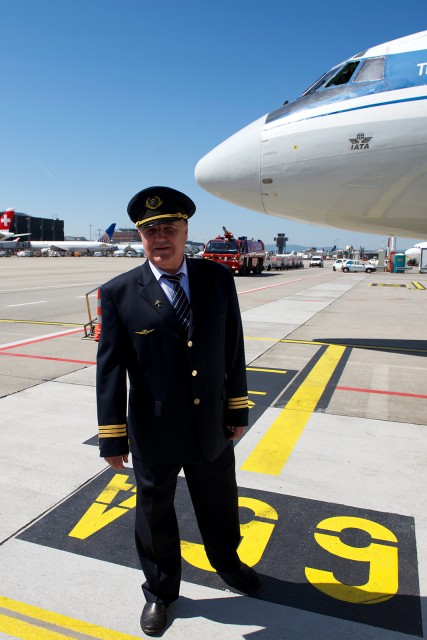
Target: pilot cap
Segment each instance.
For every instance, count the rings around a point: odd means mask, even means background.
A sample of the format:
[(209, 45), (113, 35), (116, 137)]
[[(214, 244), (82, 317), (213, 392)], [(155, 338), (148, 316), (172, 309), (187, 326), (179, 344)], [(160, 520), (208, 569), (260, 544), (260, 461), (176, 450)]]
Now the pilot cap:
[(145, 189), (137, 193), (130, 201), (127, 208), (128, 215), (135, 224), (138, 229), (143, 229), (160, 224), (164, 224), (182, 219), (187, 220), (195, 213), (196, 207), (193, 201), (186, 195), (172, 188), (161, 186), (153, 186)]

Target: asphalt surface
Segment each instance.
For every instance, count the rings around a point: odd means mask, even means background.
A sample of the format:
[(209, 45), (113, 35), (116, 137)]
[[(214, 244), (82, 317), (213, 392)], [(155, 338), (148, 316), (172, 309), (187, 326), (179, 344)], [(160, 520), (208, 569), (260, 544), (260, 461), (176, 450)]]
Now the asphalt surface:
[[(263, 575), (263, 587), (250, 598), (224, 584), (206, 562), (183, 477), (179, 479), (176, 501), (182, 541), (183, 579), (180, 599), (170, 608), (164, 638), (189, 639), (202, 636), (228, 640), (294, 640), (391, 639), (426, 636), (427, 548), (426, 484), (427, 394), (425, 320), (427, 309), (427, 277), (414, 270), (404, 273), (345, 274), (332, 271), (332, 262), (323, 268), (268, 273), (236, 279), (244, 327), (251, 414), (249, 429), (236, 447), (242, 530), (241, 557)], [(96, 445), (95, 378), (96, 342), (84, 338), (83, 325), (88, 322), (87, 293), (92, 317), (96, 316), (96, 287), (118, 273), (139, 265), (140, 258), (15, 258), (0, 258), (0, 426), (3, 460), (0, 470), (0, 539), (1, 543), (0, 638), (143, 638), (138, 622), (143, 603), (140, 585), (143, 579), (133, 549), (132, 528), (135, 496), (132, 466), (117, 475), (98, 456)]]

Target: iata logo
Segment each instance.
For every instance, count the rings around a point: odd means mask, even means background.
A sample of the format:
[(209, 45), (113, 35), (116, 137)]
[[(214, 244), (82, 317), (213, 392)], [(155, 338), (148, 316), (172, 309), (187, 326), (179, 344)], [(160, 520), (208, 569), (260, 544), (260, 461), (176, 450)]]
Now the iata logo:
[(358, 133), (356, 137), (356, 138), (349, 139), (349, 140), (351, 144), (351, 151), (356, 150), (369, 149), (369, 143), (372, 138), (373, 137), (365, 137), (364, 133)]

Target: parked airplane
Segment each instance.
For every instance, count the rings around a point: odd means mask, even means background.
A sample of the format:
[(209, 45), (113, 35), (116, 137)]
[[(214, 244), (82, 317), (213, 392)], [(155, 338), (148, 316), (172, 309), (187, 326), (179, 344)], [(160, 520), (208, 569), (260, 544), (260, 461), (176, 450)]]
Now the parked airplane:
[(287, 103), (255, 121), (219, 145), (198, 162), (194, 173), (198, 184), (212, 194), (245, 208), (302, 222), (364, 232), (411, 237), (427, 236), (427, 30), (365, 50), (341, 63), (326, 73), (293, 102)]
[(80, 253), (86, 253), (90, 254), (96, 251), (111, 251), (116, 249), (116, 245), (111, 243), (116, 223), (112, 223), (105, 231), (97, 241), (81, 241), (77, 240), (59, 241), (30, 241), (30, 248), (34, 251), (54, 251)]
[(14, 214), (15, 213), (14, 208), (9, 208), (5, 211), (0, 213), (0, 240), (5, 240), (14, 239), (19, 237), (31, 235), (30, 233), (19, 234), (15, 234), (9, 231), (13, 220)]
[(144, 257), (145, 255), (143, 247), (141, 241), (136, 243), (116, 243), (117, 249), (113, 254), (119, 257), (125, 255), (129, 252), (135, 253), (139, 257)]
[(427, 242), (420, 242), (405, 251), (405, 255), (410, 259), (414, 259), (419, 263), (421, 256), (421, 250), (427, 248)]

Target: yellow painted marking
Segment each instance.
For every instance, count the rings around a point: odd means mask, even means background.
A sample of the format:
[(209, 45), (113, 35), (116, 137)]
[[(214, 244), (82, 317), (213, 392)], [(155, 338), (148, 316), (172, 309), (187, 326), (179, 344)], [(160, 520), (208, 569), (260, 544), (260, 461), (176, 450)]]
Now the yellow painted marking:
[(129, 509), (135, 508), (136, 504), (136, 495), (131, 496), (123, 501), (117, 506), (108, 508), (120, 491), (136, 493), (136, 487), (127, 482), (129, 476), (116, 473), (107, 486), (96, 499), (94, 503), (90, 505), (86, 512), (68, 535), (73, 538), (86, 539), (109, 524), (127, 513)]
[(417, 353), (427, 353), (427, 349), (415, 349), (403, 347), (391, 347), (384, 345), (374, 345), (358, 344), (348, 343), (337, 345), (331, 342), (323, 342), (309, 341), (299, 340), (283, 339), (279, 341), (283, 343), (302, 344), (325, 346), (340, 346), (352, 348), (357, 349), (367, 349), (385, 351), (405, 351)]
[[(322, 342), (306, 340), (281, 339), (277, 338), (271, 340), (280, 343), (285, 343), (305, 345), (333, 346), (336, 344), (332, 342)], [(336, 345), (339, 346), (344, 346), (354, 348), (379, 350), (397, 351), (401, 351), (403, 347), (394, 347), (371, 345), (357, 344), (347, 343), (344, 345)], [(287, 373), (286, 371), (262, 369), (247, 367), (247, 370), (262, 371), (276, 373)], [(403, 350), (418, 353), (427, 353), (427, 349), (412, 349), (406, 348)], [(245, 335), (245, 339), (256, 340), (262, 340), (262, 338), (249, 337), (248, 339)]]
[(283, 338), (285, 339), (280, 339), (280, 342), (284, 343), (301, 344), (319, 345), (330, 344), (335, 344), (333, 343), (326, 343), (321, 341), (301, 340), (289, 339)]
[(241, 468), (242, 470), (269, 475), (279, 475), (302, 433), (307, 422), (315, 408), (344, 352), (346, 347), (342, 346), (329, 346), (303, 382), (246, 460)]
[[(341, 582), (335, 577), (334, 572), (310, 567), (305, 568), (306, 577), (315, 588), (333, 598), (346, 602), (357, 604), (376, 604), (390, 599), (397, 593), (399, 584), (398, 577), (398, 554), (397, 539), (393, 532), (378, 523), (363, 518), (348, 516), (338, 516), (325, 519), (316, 526), (324, 532), (315, 531), (314, 536), (317, 543), (330, 554), (356, 562), (362, 563), (369, 568), (367, 580), (364, 584), (352, 585)], [(362, 547), (354, 547), (342, 541), (335, 534), (349, 528), (359, 529), (371, 535), (371, 543)], [(393, 547), (389, 544), (384, 545), (383, 542), (392, 543)]]
[(39, 321), (29, 320), (7, 319), (0, 319), (0, 322), (5, 323), (18, 323), (36, 325), (46, 325), (61, 326), (80, 327), (84, 326), (80, 323), (69, 323), (61, 322)]
[(422, 283), (416, 282), (412, 282), (412, 284), (416, 289), (420, 290), (424, 290), (427, 288), (421, 284)]
[(389, 283), (369, 283), (368, 287), (369, 286), (378, 287), (386, 287), (409, 288), (411, 287), (407, 284)]
[(246, 369), (249, 371), (265, 372), (282, 374), (286, 374), (288, 372), (285, 370), (269, 369), (263, 368), (247, 367)]
[[(240, 531), (242, 539), (239, 548), (239, 555), (242, 561), (252, 567), (260, 561), (275, 527), (275, 523), (269, 523), (253, 519), (250, 522), (240, 525)], [(203, 544), (181, 540), (181, 555), (188, 563), (203, 570), (213, 572), (215, 571), (209, 561)], [(238, 501), (239, 507), (244, 507), (252, 511), (256, 518), (264, 518), (272, 520), (276, 522), (278, 518), (277, 512), (272, 506), (265, 502), (254, 498), (239, 497)]]
[[(14, 637), (26, 640), (56, 640), (73, 637), (72, 633), (85, 635), (102, 640), (140, 640), (140, 637), (127, 634), (98, 626), (94, 624), (76, 619), (30, 605), (4, 597), (0, 595), (0, 608), (22, 615), (26, 620), (14, 618), (4, 613), (0, 614), (0, 631)], [(51, 630), (41, 626), (40, 621), (57, 628)]]
[(265, 395), (268, 393), (266, 392), (254, 391), (248, 390), (248, 394), (261, 395)]

